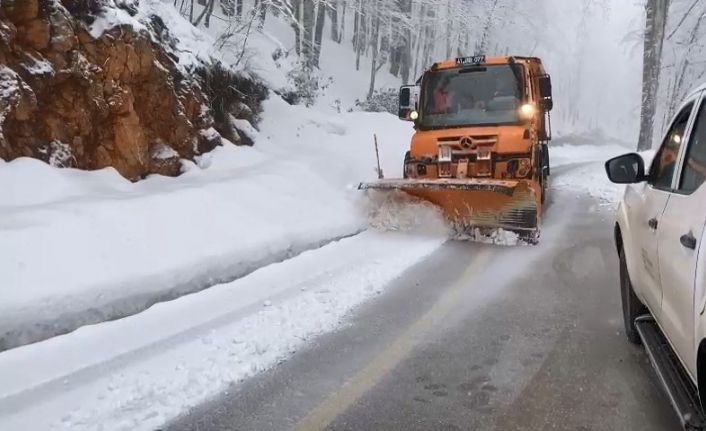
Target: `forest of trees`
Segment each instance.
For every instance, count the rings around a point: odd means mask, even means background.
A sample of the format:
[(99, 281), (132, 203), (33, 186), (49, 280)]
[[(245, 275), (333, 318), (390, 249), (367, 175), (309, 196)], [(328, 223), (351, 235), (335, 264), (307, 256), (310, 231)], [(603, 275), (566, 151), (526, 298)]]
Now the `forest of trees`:
[[(208, 27), (212, 19), (228, 21), (228, 31), (218, 39), (237, 38), (236, 48), (244, 53), (249, 35), (261, 29), (272, 16), (289, 23), (296, 43), (290, 48), (299, 58), (299, 79), (315, 75), (324, 51), (323, 40), (349, 45), (352, 54), (351, 67), (366, 68), (369, 78), (368, 99), (376, 92), (376, 78), (382, 69), (399, 78), (401, 83), (412, 83), (436, 60), (477, 53), (535, 55), (543, 57), (555, 76), (555, 93), (560, 108), (556, 111), (557, 121), (568, 129), (614, 129), (629, 126), (630, 130), (640, 130), (640, 146), (649, 147), (660, 133), (682, 98), (704, 75), (706, 68), (706, 25), (706, 0), (642, 0), (643, 8), (636, 2), (634, 28), (619, 29), (625, 38), (623, 47), (613, 47), (612, 59), (604, 58), (607, 43), (611, 43), (600, 27), (616, 10), (616, 1), (608, 0), (428, 0), (174, 0), (174, 5), (195, 25)], [(642, 100), (631, 92), (630, 101), (621, 100), (614, 92), (623, 88), (637, 88), (642, 82)], [(604, 64), (611, 61), (620, 61), (631, 76), (617, 78), (616, 65), (606, 69)], [(642, 73), (625, 64), (637, 64), (640, 57), (645, 61)], [(620, 115), (609, 115), (609, 109), (620, 109)], [(614, 98), (601, 97), (600, 92), (609, 92)]]
[(681, 102), (695, 86), (702, 82), (706, 76), (706, 3), (702, 0), (647, 0), (645, 4), (645, 21), (643, 91), (640, 136), (640, 149), (647, 149), (654, 146)]
[[(296, 37), (295, 50), (303, 60), (303, 68), (317, 68), (322, 51), (322, 41), (325, 36), (338, 43), (351, 43), (355, 57), (355, 68), (360, 69), (362, 56), (371, 58), (369, 96), (373, 94), (377, 72), (385, 68), (404, 83), (412, 81), (428, 66), (439, 59), (485, 52), (507, 53), (510, 46), (492, 37), (493, 31), (513, 22), (517, 17), (529, 17), (529, 9), (542, 10), (521, 0), (249, 0), (175, 0), (174, 5), (196, 25), (208, 26), (213, 15), (217, 13), (240, 24), (233, 29), (233, 33), (244, 34), (263, 25), (269, 13), (289, 20)], [(330, 27), (330, 32), (324, 36), (325, 26)], [(194, 4), (203, 6), (195, 9)]]

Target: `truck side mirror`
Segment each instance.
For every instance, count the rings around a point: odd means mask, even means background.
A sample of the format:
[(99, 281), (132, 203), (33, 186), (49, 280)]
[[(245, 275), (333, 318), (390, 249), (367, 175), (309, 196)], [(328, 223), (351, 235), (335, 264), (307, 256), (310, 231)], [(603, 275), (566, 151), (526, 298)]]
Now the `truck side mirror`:
[(553, 108), (553, 103), (552, 88), (551, 77), (548, 75), (544, 75), (539, 77), (538, 83), (539, 85), (540, 107), (546, 112), (550, 112)]
[(415, 103), (414, 92), (415, 86), (410, 85), (408, 86), (401, 86), (399, 93), (399, 102), (398, 117), (402, 120), (408, 121), (412, 121), (411, 115), (415, 110)]

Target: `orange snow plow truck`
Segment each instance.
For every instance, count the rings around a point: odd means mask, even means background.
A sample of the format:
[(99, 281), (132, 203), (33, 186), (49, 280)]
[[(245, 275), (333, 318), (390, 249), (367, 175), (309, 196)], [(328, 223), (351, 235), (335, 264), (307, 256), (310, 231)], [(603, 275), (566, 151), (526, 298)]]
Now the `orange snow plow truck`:
[(457, 231), (473, 233), (477, 227), (482, 231), (501, 228), (519, 233), (521, 237), (531, 242), (537, 242), (550, 171), (548, 145), (551, 138), (549, 113), (553, 106), (551, 80), (544, 70), (541, 60), (533, 57), (498, 57), (472, 56), (436, 63), (422, 75), (415, 85), (401, 87), (399, 97), (399, 119), (414, 122), (415, 133), (404, 159), (403, 179), (383, 179), (358, 185), (360, 190), (400, 190), (439, 206)]

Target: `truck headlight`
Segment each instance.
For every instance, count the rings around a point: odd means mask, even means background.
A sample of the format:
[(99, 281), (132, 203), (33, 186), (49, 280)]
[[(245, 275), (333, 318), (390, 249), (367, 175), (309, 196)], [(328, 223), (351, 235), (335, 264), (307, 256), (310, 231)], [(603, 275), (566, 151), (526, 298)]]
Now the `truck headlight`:
[(532, 104), (525, 104), (520, 107), (520, 113), (523, 119), (529, 119), (533, 118), (537, 111), (536, 107)]

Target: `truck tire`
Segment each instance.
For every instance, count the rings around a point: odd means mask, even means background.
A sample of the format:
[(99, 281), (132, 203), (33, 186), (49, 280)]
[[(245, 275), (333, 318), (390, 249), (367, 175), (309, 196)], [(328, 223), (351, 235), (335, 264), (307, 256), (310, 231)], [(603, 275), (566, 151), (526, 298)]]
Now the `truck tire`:
[(406, 179), (408, 178), (406, 167), (406, 166), (408, 162), (411, 158), (411, 152), (409, 151), (408, 150), (405, 154), (404, 158), (403, 167), (403, 178)]
[(636, 318), (648, 313), (648, 309), (644, 306), (636, 295), (633, 288), (627, 268), (624, 250), (621, 247), (619, 251), (620, 267), (620, 282), (622, 306), (623, 317), (626, 336), (630, 342), (637, 345), (641, 344), (641, 340), (634, 323)]
[(544, 204), (546, 203), (547, 191), (547, 178), (546, 173), (544, 170), (541, 177), (541, 203)]
[(539, 184), (540, 188), (539, 192), (540, 196), (540, 200), (541, 204), (544, 204), (546, 200), (547, 184), (546, 160), (545, 151), (545, 146), (540, 144), (535, 147), (535, 170), (536, 174), (534, 177)]

